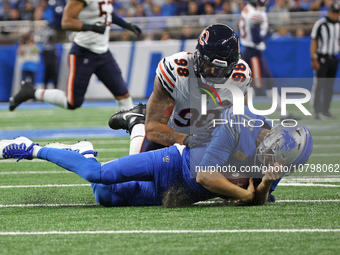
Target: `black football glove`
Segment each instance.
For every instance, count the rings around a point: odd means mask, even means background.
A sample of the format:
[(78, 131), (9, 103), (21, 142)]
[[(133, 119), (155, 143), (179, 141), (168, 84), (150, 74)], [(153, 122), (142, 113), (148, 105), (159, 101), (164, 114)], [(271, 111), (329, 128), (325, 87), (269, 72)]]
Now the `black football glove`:
[(183, 144), (188, 147), (191, 148), (201, 147), (205, 145), (202, 144), (209, 142), (211, 140), (212, 136), (211, 134), (214, 129), (212, 128), (208, 128), (210, 129), (199, 130), (193, 134), (189, 135), (184, 139)]
[(98, 24), (92, 25), (94, 24), (86, 24), (84, 23), (81, 29), (81, 31), (92, 31), (96, 33), (103, 34), (104, 34), (106, 29), (106, 25)]
[(142, 34), (142, 32), (140, 28), (136, 25), (132, 23), (126, 23), (126, 24), (125, 28), (131, 31), (136, 34), (139, 39)]

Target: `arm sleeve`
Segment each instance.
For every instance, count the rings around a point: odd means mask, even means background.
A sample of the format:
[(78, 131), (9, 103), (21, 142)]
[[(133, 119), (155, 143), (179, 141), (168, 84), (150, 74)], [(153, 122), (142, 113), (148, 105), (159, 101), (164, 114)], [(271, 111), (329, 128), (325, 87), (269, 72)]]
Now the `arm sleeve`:
[(174, 99), (175, 97), (175, 90), (176, 86), (175, 85), (178, 77), (176, 77), (176, 75), (174, 71), (175, 69), (168, 59), (167, 58), (163, 58), (159, 63), (157, 69), (156, 68), (156, 73), (162, 85), (169, 93)]
[(251, 28), (251, 32), (253, 41), (255, 44), (258, 44), (263, 41), (263, 39), (261, 35), (260, 34), (260, 28), (259, 26), (255, 26)]
[(127, 23), (120, 17), (116, 14), (113, 11), (112, 16), (112, 23), (113, 23), (123, 28), (125, 28)]

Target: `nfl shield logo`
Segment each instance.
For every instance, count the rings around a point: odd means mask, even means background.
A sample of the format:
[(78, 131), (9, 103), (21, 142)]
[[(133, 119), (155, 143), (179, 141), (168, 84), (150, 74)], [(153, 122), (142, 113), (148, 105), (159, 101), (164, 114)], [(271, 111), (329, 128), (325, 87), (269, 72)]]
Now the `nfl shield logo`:
[(163, 162), (169, 162), (170, 161), (170, 157), (168, 156), (164, 157), (163, 158)]

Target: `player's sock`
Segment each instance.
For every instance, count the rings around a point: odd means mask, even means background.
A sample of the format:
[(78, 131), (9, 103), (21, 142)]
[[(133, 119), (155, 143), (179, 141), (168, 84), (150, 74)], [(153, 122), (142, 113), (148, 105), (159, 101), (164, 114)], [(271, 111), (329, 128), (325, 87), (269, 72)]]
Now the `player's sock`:
[(122, 100), (117, 100), (118, 106), (120, 111), (121, 110), (128, 110), (134, 107), (133, 102), (131, 96), (127, 97), (129, 98), (120, 99)]
[(139, 153), (144, 139), (145, 133), (145, 125), (143, 124), (138, 124), (134, 125), (131, 132), (130, 141), (130, 149), (129, 153), (130, 155)]
[(37, 156), (39, 152), (42, 147), (38, 145), (34, 145), (33, 147), (33, 151), (32, 154), (33, 158), (37, 158)]
[(67, 109), (67, 100), (65, 92), (61, 90), (57, 89), (36, 89), (35, 94), (35, 98), (38, 100), (45, 102), (50, 103), (57, 106), (62, 108)]
[(101, 169), (101, 164), (97, 162), (96, 158), (86, 158), (82, 155), (78, 153), (78, 152), (54, 148), (42, 147), (39, 151), (37, 157), (54, 163), (64, 168), (77, 174), (84, 179), (89, 182), (100, 183), (101, 181), (100, 175)]

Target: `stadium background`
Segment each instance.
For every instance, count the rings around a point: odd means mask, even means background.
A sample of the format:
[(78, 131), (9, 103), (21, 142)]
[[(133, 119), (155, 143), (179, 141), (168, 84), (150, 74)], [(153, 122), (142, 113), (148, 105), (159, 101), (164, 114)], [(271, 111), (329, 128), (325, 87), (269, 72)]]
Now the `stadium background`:
[[(153, 81), (158, 62), (164, 57), (180, 51), (193, 51), (197, 42), (196, 40), (169, 40), (165, 41), (118, 42), (110, 42), (110, 49), (118, 61), (124, 77), (128, 84), (131, 95), (135, 98), (148, 98), (153, 90)], [(310, 90), (313, 83), (313, 73), (310, 63), (310, 55), (309, 51), (310, 41), (309, 37), (298, 38), (292, 37), (290, 38), (272, 39), (268, 40), (267, 48), (264, 54), (272, 71), (275, 78), (277, 78), (276, 84), (279, 87), (283, 86), (288, 87), (292, 86), (305, 88)], [(0, 46), (0, 75), (2, 78), (0, 81), (0, 101), (7, 102), (11, 94), (18, 90), (20, 82), (20, 69), (16, 61), (16, 51), (17, 45), (11, 46)], [(87, 99), (96, 100), (108, 100), (112, 98), (107, 89), (102, 85), (100, 81), (93, 76), (86, 97)], [(56, 45), (61, 53), (62, 51), (59, 75), (59, 82), (58, 87), (66, 89), (68, 73), (67, 56), (70, 43)], [(37, 75), (37, 84), (42, 83), (43, 79), (44, 65), (42, 60)], [(334, 88), (335, 93), (340, 93), (340, 83), (337, 79)], [(339, 71), (337, 77), (340, 76)]]

